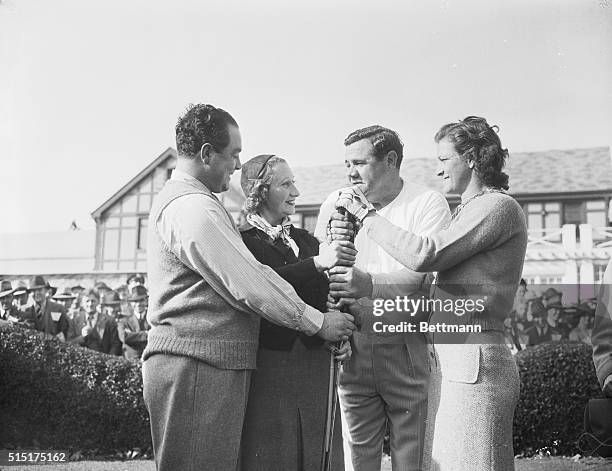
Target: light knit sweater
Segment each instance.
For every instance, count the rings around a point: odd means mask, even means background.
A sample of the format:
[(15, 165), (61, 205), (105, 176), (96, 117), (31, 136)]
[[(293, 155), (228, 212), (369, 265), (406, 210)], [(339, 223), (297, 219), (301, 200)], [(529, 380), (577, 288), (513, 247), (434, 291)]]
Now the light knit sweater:
[[(432, 235), (421, 236), (405, 231), (379, 216), (367, 217), (363, 223), (368, 236), (406, 267), (421, 272), (438, 272), (437, 285), (432, 299), (443, 299), (469, 297), (483, 299), (484, 310), (462, 316), (461, 323), (480, 325), (483, 331), (492, 330), (503, 330), (503, 320), (511, 310), (515, 293), (521, 276), (526, 248), (527, 236), (525, 217), (520, 205), (511, 197), (505, 194), (496, 192), (484, 194), (468, 202), (447, 227)], [(435, 310), (429, 323), (448, 318), (448, 314)]]
[(156, 228), (155, 222), (166, 206), (179, 197), (190, 194), (206, 194), (201, 190), (187, 183), (169, 180), (155, 199), (151, 212), (148, 239), (148, 276), (150, 287), (149, 309), (147, 319), (151, 325), (147, 346), (143, 354), (143, 360), (156, 353), (160, 353), (191, 357), (222, 369), (254, 369), (256, 365), (257, 340), (259, 331), (259, 317), (255, 314), (236, 310), (205, 281), (201, 275), (185, 266), (162, 240)]

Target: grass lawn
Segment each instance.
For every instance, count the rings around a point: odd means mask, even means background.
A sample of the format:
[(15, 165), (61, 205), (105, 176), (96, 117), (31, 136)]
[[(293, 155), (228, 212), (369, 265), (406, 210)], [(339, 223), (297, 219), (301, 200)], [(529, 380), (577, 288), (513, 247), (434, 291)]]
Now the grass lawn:
[[(527, 458), (515, 460), (516, 471), (612, 471), (612, 460), (608, 460), (589, 458), (583, 458), (577, 461), (570, 458)], [(58, 465), (33, 466), (14, 466), (3, 468), (9, 471), (128, 471), (155, 471), (154, 461), (135, 460), (133, 461), (86, 461), (74, 462)], [(383, 460), (382, 471), (391, 471), (390, 459), (386, 456)]]

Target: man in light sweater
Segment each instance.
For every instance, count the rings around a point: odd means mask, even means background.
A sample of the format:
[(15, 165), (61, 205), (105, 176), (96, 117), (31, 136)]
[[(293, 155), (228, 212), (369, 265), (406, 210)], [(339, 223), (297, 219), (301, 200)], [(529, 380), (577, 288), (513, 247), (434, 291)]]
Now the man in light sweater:
[[(344, 365), (340, 375), (339, 395), (343, 421), (343, 434), (345, 441), (345, 466), (347, 470), (370, 471), (380, 469), (385, 425), (389, 421), (391, 456), (394, 470), (421, 470), (422, 465), (429, 373), (426, 342), (423, 334), (384, 334), (379, 332), (381, 325), (414, 320), (408, 313), (386, 311), (382, 316), (373, 316), (373, 300), (418, 297), (425, 274), (406, 269), (367, 236), (364, 231), (357, 234), (355, 243), (358, 253), (354, 267), (334, 267), (330, 273), (330, 294), (340, 297), (359, 299), (361, 327), (353, 336), (353, 358)], [(403, 155), (403, 145), (396, 132), (380, 126), (372, 126), (352, 132), (345, 140), (345, 160), (350, 185), (362, 185), (369, 199), (379, 212), (402, 228), (424, 235), (433, 233), (450, 223), (450, 211), (444, 196), (415, 183), (404, 181), (400, 176), (400, 166)], [(334, 192), (326, 199), (321, 208), (315, 234), (323, 243), (327, 243), (326, 233), (331, 214), (335, 211), (335, 203), (339, 192)]]
[(199, 470), (234, 471), (238, 468), (240, 440), (251, 373), (255, 369), (259, 321), (263, 317), (275, 323), (332, 341), (347, 339), (355, 328), (350, 315), (337, 312), (322, 313), (301, 301), (291, 286), (268, 267), (258, 263), (243, 243), (233, 219), (214, 194), (228, 190), (231, 173), (240, 168), (241, 137), (236, 121), (224, 110), (208, 105), (189, 106), (176, 125), (177, 166), (170, 179), (155, 198), (149, 218), (148, 249), (149, 310), (147, 319), (151, 327), (143, 357), (144, 399), (150, 415), (154, 454), (158, 470)]

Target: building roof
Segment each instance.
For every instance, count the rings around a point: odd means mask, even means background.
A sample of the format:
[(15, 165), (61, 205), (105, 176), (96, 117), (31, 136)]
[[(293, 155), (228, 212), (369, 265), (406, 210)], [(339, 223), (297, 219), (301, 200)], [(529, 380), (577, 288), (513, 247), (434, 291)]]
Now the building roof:
[(109, 209), (131, 190), (136, 186), (161, 164), (170, 158), (176, 158), (176, 152), (173, 148), (169, 147), (164, 151), (146, 167), (122, 187), (106, 201), (91, 213), (92, 217), (97, 220), (101, 217), (103, 213)]
[[(510, 176), (510, 195), (538, 195), (565, 194), (575, 192), (612, 192), (612, 163), (609, 146), (597, 148), (520, 153), (511, 153), (505, 170)], [(347, 185), (346, 168), (342, 163), (323, 166), (294, 168), (296, 183), (301, 193), (298, 200), (299, 206), (320, 205), (332, 191)], [(417, 182), (438, 191), (442, 191), (441, 180), (435, 175), (437, 162), (435, 158), (424, 158), (406, 159), (402, 162), (401, 175), (405, 180)]]

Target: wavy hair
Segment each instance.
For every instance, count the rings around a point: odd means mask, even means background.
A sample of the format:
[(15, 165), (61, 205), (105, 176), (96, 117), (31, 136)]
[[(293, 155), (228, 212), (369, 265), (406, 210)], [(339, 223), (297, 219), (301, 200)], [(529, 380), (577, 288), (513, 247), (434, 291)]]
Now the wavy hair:
[(447, 124), (441, 127), (434, 137), (436, 144), (445, 138), (452, 142), (457, 153), (465, 160), (472, 160), (474, 164), (474, 170), (482, 182), (490, 187), (508, 190), (509, 176), (502, 171), (508, 157), (508, 150), (503, 148), (498, 133), (499, 129), (497, 125), (490, 126), (484, 117), (469, 116), (459, 122)]
[[(263, 168), (261, 168), (255, 178), (249, 179), (244, 188), (243, 188), (246, 198), (244, 205), (244, 209), (247, 214), (259, 212), (267, 197), (267, 192), (274, 176), (274, 170), (279, 163), (286, 163), (286, 160), (275, 155), (267, 160)], [(243, 165), (243, 173), (248, 163), (248, 162)]]

